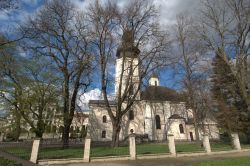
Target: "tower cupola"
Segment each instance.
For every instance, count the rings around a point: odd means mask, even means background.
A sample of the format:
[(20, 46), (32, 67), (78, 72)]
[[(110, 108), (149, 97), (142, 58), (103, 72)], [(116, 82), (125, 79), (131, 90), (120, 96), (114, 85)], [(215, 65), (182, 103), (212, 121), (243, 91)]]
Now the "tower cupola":
[(157, 74), (153, 73), (150, 77), (149, 82), (149, 86), (159, 86), (159, 79)]

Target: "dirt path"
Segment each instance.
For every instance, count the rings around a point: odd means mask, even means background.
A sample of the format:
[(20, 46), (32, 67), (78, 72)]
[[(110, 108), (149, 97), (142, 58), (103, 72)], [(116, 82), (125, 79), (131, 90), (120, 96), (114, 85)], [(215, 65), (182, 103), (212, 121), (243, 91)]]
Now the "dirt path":
[[(250, 158), (250, 153), (249, 151), (247, 152), (239, 152), (227, 154), (219, 154), (206, 156), (186, 157), (171, 158), (157, 159), (142, 159), (134, 161), (111, 161), (86, 163), (70, 164), (63, 164), (65, 165), (60, 164), (60, 166), (186, 166), (189, 164), (194, 163), (198, 163), (202, 161), (210, 160), (214, 160), (230, 158), (238, 157), (249, 156)], [(55, 165), (53, 166), (57, 166), (59, 165)]]

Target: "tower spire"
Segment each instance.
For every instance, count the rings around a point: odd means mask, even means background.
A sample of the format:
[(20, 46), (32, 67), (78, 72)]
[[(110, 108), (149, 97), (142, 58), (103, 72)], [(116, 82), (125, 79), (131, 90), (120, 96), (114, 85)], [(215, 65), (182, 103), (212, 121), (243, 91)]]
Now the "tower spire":
[(120, 58), (124, 56), (131, 58), (137, 58), (140, 52), (140, 50), (135, 46), (134, 45), (134, 32), (131, 30), (125, 30), (122, 36), (122, 38), (121, 45), (118, 47), (116, 56), (118, 57), (116, 58)]

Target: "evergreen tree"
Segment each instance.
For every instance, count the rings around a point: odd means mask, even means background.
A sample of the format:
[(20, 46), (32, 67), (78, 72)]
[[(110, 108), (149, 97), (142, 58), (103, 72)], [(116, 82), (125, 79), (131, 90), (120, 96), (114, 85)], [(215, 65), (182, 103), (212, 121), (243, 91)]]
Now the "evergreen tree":
[(239, 122), (240, 116), (239, 112), (241, 108), (240, 105), (242, 104), (241, 99), (239, 93), (239, 89), (237, 85), (237, 81), (235, 76), (229, 65), (230, 65), (227, 57), (222, 54), (218, 51), (213, 61), (213, 70), (214, 74), (212, 78), (213, 85), (212, 88), (213, 96), (215, 100), (218, 111), (216, 113), (217, 120), (220, 127), (225, 129), (229, 132), (234, 132), (239, 130), (240, 128), (240, 124)]

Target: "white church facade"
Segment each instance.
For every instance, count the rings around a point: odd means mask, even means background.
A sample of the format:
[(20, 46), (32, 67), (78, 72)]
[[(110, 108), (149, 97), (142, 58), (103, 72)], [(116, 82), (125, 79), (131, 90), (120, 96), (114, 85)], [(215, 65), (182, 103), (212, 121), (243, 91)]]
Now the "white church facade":
[[(166, 140), (169, 133), (173, 134), (176, 140), (185, 141), (192, 141), (196, 139), (192, 110), (187, 108), (182, 96), (174, 90), (166, 87), (160, 86), (160, 80), (156, 74), (152, 74), (149, 80), (148, 85), (145, 89), (138, 93), (136, 100), (131, 108), (122, 119), (121, 129), (119, 139), (124, 141), (132, 131), (138, 136), (142, 136), (150, 141), (162, 141)], [(112, 123), (107, 111), (105, 108), (105, 101), (101, 100), (90, 100), (89, 103), (90, 110), (89, 117), (89, 133), (93, 141), (111, 141), (112, 137)], [(119, 83), (119, 77), (120, 79), (122, 61), (125, 60), (125, 63), (133, 61), (134, 64), (138, 64), (138, 55), (140, 51), (132, 46), (133, 48), (128, 50), (118, 51), (116, 63), (116, 73), (115, 90), (117, 94)], [(211, 139), (219, 139), (219, 131), (215, 122), (211, 120), (206, 120), (203, 125), (205, 125), (208, 133)], [(138, 68), (133, 70), (133, 77), (135, 81), (139, 79), (139, 72)], [(112, 105), (112, 109), (116, 109), (116, 100), (110, 101), (110, 105)], [(202, 135), (202, 131), (199, 131), (200, 139)], [(122, 90), (126, 89), (122, 85)]]

